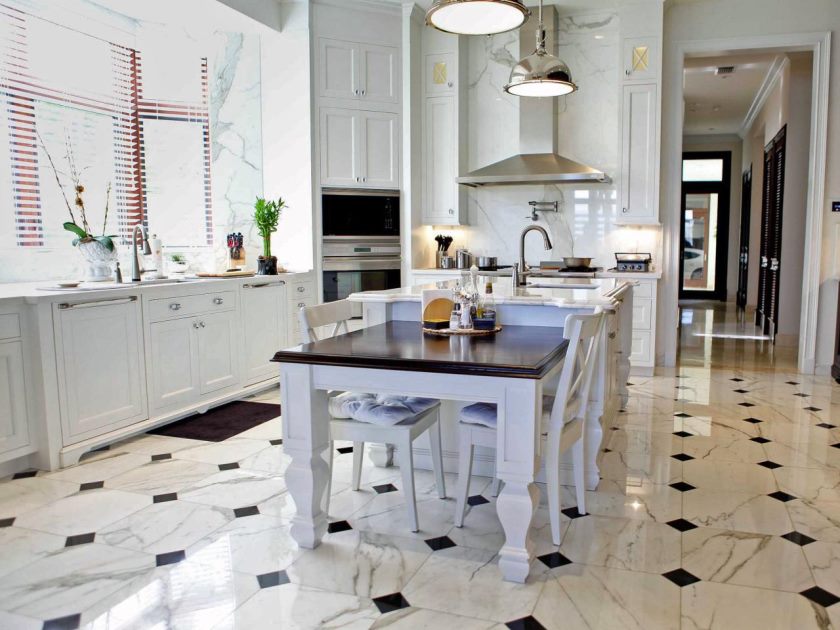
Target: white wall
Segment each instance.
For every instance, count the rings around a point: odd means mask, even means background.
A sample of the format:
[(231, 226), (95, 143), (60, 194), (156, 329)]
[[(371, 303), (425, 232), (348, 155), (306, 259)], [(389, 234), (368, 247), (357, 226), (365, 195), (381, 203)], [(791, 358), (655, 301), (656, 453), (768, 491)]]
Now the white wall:
[[(784, 0), (699, 0), (694, 2), (668, 5), (665, 16), (663, 131), (663, 183), (678, 177), (674, 164), (678, 157), (673, 153), (676, 142), (672, 130), (680, 128), (681, 109), (676, 107), (669, 96), (677, 88), (672, 82), (679, 72), (678, 42), (702, 40), (739, 39), (751, 36), (831, 31), (834, 39), (840, 31), (840, 3), (835, 0), (803, 0), (799, 2)], [(840, 199), (840, 105), (838, 99), (840, 84), (840, 47), (835, 39), (830, 61), (830, 100), (828, 118), (826, 181), (826, 197), (821, 213), (823, 224), (823, 239), (820, 263), (820, 289), (817, 339), (831, 341), (817, 344), (815, 362), (817, 368), (823, 372), (832, 363), (836, 315), (836, 284), (833, 279), (840, 271), (835, 265), (835, 260), (840, 263), (834, 235), (840, 235), (840, 217), (830, 214), (830, 199)], [(676, 353), (676, 312), (672, 310), (659, 318), (658, 347), (667, 353), (671, 364)], [(662, 188), (662, 215), (664, 221), (672, 221), (669, 205), (672, 201), (668, 194), (669, 187), (666, 183)], [(670, 295), (677, 283), (676, 273), (670, 271), (664, 279), (664, 295)], [(662, 309), (676, 309), (663, 299)], [(668, 231), (673, 225), (669, 222), (663, 228)]]

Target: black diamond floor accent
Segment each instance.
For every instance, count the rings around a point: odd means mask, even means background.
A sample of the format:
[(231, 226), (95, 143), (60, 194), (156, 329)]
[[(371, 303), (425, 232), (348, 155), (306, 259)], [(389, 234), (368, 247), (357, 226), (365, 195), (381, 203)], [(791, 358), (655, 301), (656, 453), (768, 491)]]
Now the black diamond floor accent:
[(152, 461), (160, 461), (167, 460), (172, 458), (172, 455), (168, 453), (163, 453), (165, 454), (158, 454), (152, 455), (151, 460)]
[(681, 413), (674, 414), (674, 417), (683, 418), (688, 418), (692, 417), (691, 415), (683, 412), (679, 412)]
[(336, 449), (339, 454), (348, 454), (353, 452), (353, 447), (351, 446), (347, 446), (345, 447), (341, 447)]
[(440, 537), (426, 539), (425, 542), (433, 551), (437, 551), (442, 550), (456, 546), (456, 544), (447, 536), (442, 536)]
[(548, 567), (551, 568), (558, 568), (570, 564), (572, 560), (570, 560), (562, 554), (558, 552), (553, 552), (538, 557), (538, 560)]
[(153, 503), (161, 503), (165, 502), (174, 501), (178, 499), (177, 493), (164, 493), (166, 494), (154, 495), (153, 499)]
[(377, 494), (381, 494), (399, 491), (397, 487), (390, 483), (386, 484), (374, 486), (373, 485), (373, 489)]
[(680, 587), (684, 587), (700, 581), (700, 579), (682, 568), (678, 568), (678, 569), (664, 573), (663, 576), (664, 577)]
[(690, 491), (697, 488), (690, 484), (683, 481), (679, 481), (668, 485), (671, 487), (681, 492), (685, 492)]
[(744, 418), (743, 421), (754, 424), (762, 423), (763, 421), (759, 419), (752, 417), (748, 417), (750, 418)]
[(757, 436), (759, 437), (750, 438), (750, 442), (751, 441), (761, 444), (764, 444), (772, 441), (762, 436)]
[(782, 465), (777, 463), (770, 460), (764, 460), (766, 461), (759, 462), (758, 465), (766, 468), (772, 470), (782, 467)]
[(282, 585), (291, 583), (286, 571), (276, 571), (256, 576), (261, 589)]
[(692, 437), (694, 435), (693, 434), (682, 430), (672, 433), (676, 436), (684, 438)]
[(803, 409), (809, 411), (813, 412), (817, 412), (822, 411), (822, 410), (823, 409), (812, 406), (808, 406)]
[(800, 384), (799, 382), (789, 381), (785, 383), (791, 385), (796, 386)]
[(810, 396), (806, 393), (801, 393), (795, 393), (794, 396), (801, 397), (806, 397)]
[(613, 452), (612, 449), (608, 448), (604, 448), (603, 451), (605, 453), (609, 453)]
[(65, 543), (65, 547), (69, 547), (74, 546), (93, 543), (95, 538), (95, 533), (87, 533), (83, 534), (75, 535), (68, 536)]
[(481, 495), (475, 495), (468, 497), (467, 501), (468, 505), (472, 506), (476, 506), (484, 504), (490, 503), (490, 501)]
[(12, 518), (8, 518), (0, 519), (0, 528), (3, 528), (12, 526), (15, 520), (15, 517), (10, 517)]
[(777, 491), (766, 495), (768, 496), (782, 502), (787, 502), (793, 500), (797, 498), (795, 496), (782, 491)]
[(42, 628), (42, 630), (76, 630), (80, 627), (81, 617), (81, 613), (70, 615), (63, 617), (44, 621)]
[(333, 522), (328, 524), (328, 533), (337, 533), (353, 529), (347, 520)]
[(227, 463), (221, 464), (218, 467), (220, 471), (224, 471), (238, 469), (240, 468), (239, 464), (235, 462), (231, 463)]
[(104, 487), (104, 481), (95, 481), (93, 482), (87, 482), (80, 485), (80, 491), (86, 491), (96, 489), (100, 489)]
[(744, 379), (743, 379), (736, 377), (729, 380), (736, 382), (743, 382)]
[(38, 474), (36, 470), (27, 471), (15, 473), (12, 478), (13, 480), (29, 478), (34, 477)]
[(840, 602), (840, 598), (833, 594), (819, 587), (816, 586), (799, 593), (813, 602), (818, 604), (826, 608), (834, 605)]
[(260, 514), (258, 506), (247, 506), (234, 509), (234, 514), (236, 518), (240, 518), (244, 517), (253, 516)]
[(816, 541), (812, 538), (804, 534), (800, 533), (796, 531), (794, 531), (787, 534), (780, 536), (789, 541), (801, 546), (805, 546)]
[(410, 606), (410, 604), (400, 592), (377, 597), (372, 600), (380, 612), (383, 614), (395, 611)]
[(732, 390), (736, 393), (743, 394), (749, 393), (749, 391), (747, 390), (741, 389)]
[(675, 389), (680, 390), (686, 389), (690, 389), (690, 387), (681, 385), (677, 386), (676, 385)]
[(275, 446), (284, 444), (283, 443), (283, 439), (273, 439), (269, 441), (270, 445)]
[(840, 449), (840, 442), (837, 443), (832, 445), (830, 446), (834, 448)]
[(181, 550), (177, 551), (169, 552), (156, 555), (156, 566), (163, 566), (178, 563), (186, 559), (185, 551)]
[(683, 518), (679, 518), (668, 522), (666, 524), (677, 530), (681, 532), (684, 532), (692, 530), (698, 527), (698, 526)]
[(584, 517), (588, 514), (581, 514), (578, 510), (577, 506), (569, 507), (561, 510), (562, 513), (567, 517), (572, 520)]
[(832, 429), (837, 428), (836, 425), (835, 425), (828, 423), (819, 423), (814, 426), (827, 429)]
[(505, 626), (511, 630), (545, 630), (545, 627), (536, 619), (532, 616), (525, 617), (505, 623)]
[(739, 403), (738, 402), (739, 406), (746, 407), (752, 407), (756, 406), (752, 403), (748, 402), (741, 402), (743, 403)]

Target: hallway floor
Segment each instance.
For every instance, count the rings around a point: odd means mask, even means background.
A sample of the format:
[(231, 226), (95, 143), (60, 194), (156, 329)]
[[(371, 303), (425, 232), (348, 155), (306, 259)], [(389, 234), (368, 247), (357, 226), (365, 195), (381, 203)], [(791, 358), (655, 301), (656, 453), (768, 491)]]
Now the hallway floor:
[[(95, 454), (79, 466), (52, 473), (25, 473), (0, 483), (0, 628), (249, 628), (518, 628), (761, 629), (840, 629), (840, 427), (840, 386), (828, 378), (795, 374), (786, 349), (760, 347), (760, 342), (692, 336), (691, 331), (727, 331), (732, 325), (712, 314), (693, 311), (683, 330), (682, 365), (674, 374), (632, 378), (630, 405), (605, 432), (600, 488), (587, 496), (589, 515), (578, 516), (569, 491), (562, 546), (551, 546), (546, 507), (537, 510), (536, 560), (531, 578), (525, 586), (502, 582), (495, 558), (503, 537), (486, 478), (476, 478), (465, 528), (453, 526), (454, 501), (437, 499), (431, 473), (417, 471), (421, 533), (408, 532), (398, 470), (365, 466), (362, 492), (348, 490), (352, 457), (343, 443), (337, 457), (329, 533), (317, 551), (301, 551), (289, 536), (290, 503), (283, 478), (288, 459), (283, 453), (279, 418), (219, 443), (144, 435)], [(276, 402), (276, 390), (260, 397)], [(457, 477), (446, 475), (452, 490)]]

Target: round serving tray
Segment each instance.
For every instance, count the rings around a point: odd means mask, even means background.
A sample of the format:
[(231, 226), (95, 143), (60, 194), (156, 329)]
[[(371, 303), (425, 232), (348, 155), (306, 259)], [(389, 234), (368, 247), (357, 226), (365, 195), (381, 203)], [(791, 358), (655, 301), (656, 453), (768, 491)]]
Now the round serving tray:
[(423, 333), (436, 336), (452, 336), (456, 335), (477, 336), (486, 336), (495, 334), (502, 330), (502, 326), (498, 324), (495, 328), (487, 330), (467, 329), (459, 329), (455, 330), (449, 329), (435, 329), (423, 328)]

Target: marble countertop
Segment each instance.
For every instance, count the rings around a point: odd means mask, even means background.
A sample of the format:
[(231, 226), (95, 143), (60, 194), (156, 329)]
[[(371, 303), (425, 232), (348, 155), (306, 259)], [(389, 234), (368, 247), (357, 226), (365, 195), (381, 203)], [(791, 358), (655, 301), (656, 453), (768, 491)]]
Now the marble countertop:
[[(661, 279), (662, 275), (662, 271), (657, 269), (647, 272), (628, 272), (606, 271), (595, 273), (595, 279), (602, 279), (625, 278), (639, 280)], [(432, 274), (451, 275), (455, 276), (469, 272), (469, 270), (461, 269), (419, 268), (414, 268), (411, 272), (419, 274)], [(477, 275), (491, 277), (509, 277), (512, 272), (510, 268), (497, 271), (479, 271)], [(531, 273), (531, 277), (540, 278), (550, 278), (567, 277), (561, 275), (556, 272), (547, 271), (543, 272), (538, 271)]]
[[(493, 282), (493, 294), (495, 302), (499, 305), (505, 304), (588, 308), (601, 307), (611, 308), (616, 302), (610, 296), (625, 283), (615, 279), (564, 278), (551, 280), (551, 286), (537, 286), (513, 287), (511, 282), (501, 279)], [(421, 301), (423, 289), (455, 288), (457, 280), (451, 280), (432, 284), (421, 285), (381, 291), (370, 291), (351, 294), (348, 299), (353, 302), (368, 303), (385, 303), (411, 301)]]

